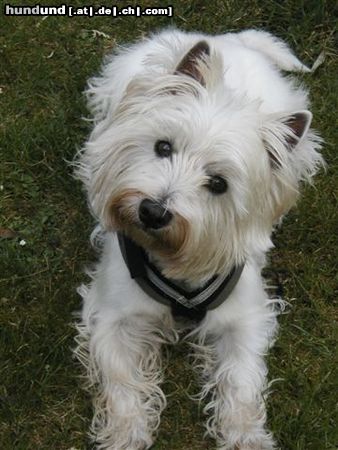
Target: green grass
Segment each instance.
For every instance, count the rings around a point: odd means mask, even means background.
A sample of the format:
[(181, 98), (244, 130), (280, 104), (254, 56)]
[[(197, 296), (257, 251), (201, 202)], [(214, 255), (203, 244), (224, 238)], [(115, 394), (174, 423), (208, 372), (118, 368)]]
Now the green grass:
[[(334, 1), (317, 0), (255, 1), (176, 1), (173, 18), (113, 18), (9, 17), (0, 16), (0, 132), (0, 199), (1, 217), (0, 228), (13, 230), (17, 237), (10, 239), (0, 238), (0, 352), (0, 448), (4, 450), (54, 449), (90, 449), (86, 436), (91, 413), (90, 399), (80, 386), (80, 368), (72, 358), (73, 336), (72, 313), (80, 308), (80, 299), (74, 289), (84, 278), (83, 267), (95, 257), (88, 244), (89, 233), (93, 226), (80, 185), (71, 178), (71, 170), (67, 164), (88, 133), (87, 124), (81, 119), (86, 113), (82, 92), (87, 78), (97, 71), (102, 58), (115, 44), (133, 40), (154, 29), (173, 24), (186, 30), (197, 29), (214, 33), (251, 27), (264, 28), (287, 40), (305, 63), (311, 64), (323, 49), (327, 59), (315, 74), (303, 76), (305, 83), (310, 87), (315, 126), (327, 141), (323, 151), (329, 169), (317, 177), (315, 187), (306, 188), (298, 208), (291, 213), (274, 239), (276, 245), (268, 272), (274, 278), (278, 275), (284, 289), (284, 295), (292, 304), (289, 314), (282, 316), (279, 338), (269, 358), (270, 378), (279, 378), (269, 399), (269, 424), (284, 450), (320, 450), (336, 448), (335, 421), (335, 367), (334, 304), (337, 285), (337, 166), (334, 116), (337, 106), (337, 66), (334, 54)], [(213, 441), (203, 440), (203, 416), (198, 406), (188, 399), (187, 394), (196, 392), (196, 385), (187, 361), (185, 347), (181, 346), (173, 350), (164, 387), (169, 396), (169, 405), (163, 416), (160, 432), (154, 450), (191, 450), (214, 449)], [(162, 2), (138, 1), (142, 5), (165, 5), (167, 0)], [(110, 39), (93, 35), (93, 29), (106, 33)], [(79, 6), (84, 2), (75, 0), (71, 4)], [(23, 238), (27, 245), (19, 245)], [(112, 4), (103, 1), (96, 4)]]

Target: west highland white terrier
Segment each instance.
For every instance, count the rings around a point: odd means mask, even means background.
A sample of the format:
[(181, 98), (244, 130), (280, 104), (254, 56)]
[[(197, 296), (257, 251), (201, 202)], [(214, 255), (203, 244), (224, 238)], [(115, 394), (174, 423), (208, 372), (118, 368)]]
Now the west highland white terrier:
[(268, 298), (261, 275), (266, 253), (272, 246), (270, 236), (274, 227), (296, 202), (302, 182), (309, 181), (323, 162), (319, 152), (321, 140), (310, 128), (311, 118), (307, 91), (280, 71), (309, 72), (284, 43), (268, 33), (253, 30), (214, 36), (169, 29), (118, 51), (104, 63), (101, 75), (90, 80), (87, 94), (94, 127), (77, 161), (77, 175), (85, 184), (91, 211), (100, 223), (94, 239), (102, 245), (100, 262), (91, 274), (93, 282), (80, 288), (84, 303), (78, 332), (76, 355), (87, 368), (88, 379), (95, 396), (91, 431), (99, 449), (136, 450), (148, 449), (152, 444), (166, 400), (162, 391), (161, 344), (177, 342), (185, 326), (184, 338), (191, 343), (202, 385), (199, 398), (206, 400), (207, 430), (222, 450), (256, 450), (276, 448), (271, 434), (266, 428), (265, 398), (267, 390), (265, 355), (276, 334), (277, 300)]

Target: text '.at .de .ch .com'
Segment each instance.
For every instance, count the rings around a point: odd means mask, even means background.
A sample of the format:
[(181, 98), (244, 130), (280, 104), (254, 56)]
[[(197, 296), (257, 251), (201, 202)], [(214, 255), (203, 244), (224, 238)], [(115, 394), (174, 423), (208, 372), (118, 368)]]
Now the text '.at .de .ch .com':
[(8, 16), (16, 16), (23, 15), (30, 16), (34, 15), (41, 16), (39, 15), (45, 16), (49, 15), (75, 17), (80, 16), (94, 17), (95, 16), (110, 16), (114, 17), (129, 16), (134, 16), (138, 17), (145, 16), (164, 16), (173, 17), (173, 6), (158, 7), (125, 6), (123, 7), (113, 5), (109, 7), (103, 6), (90, 6), (76, 7), (64, 4), (59, 6), (45, 6), (38, 4), (31, 6), (14, 6), (10, 4), (5, 4), (4, 9), (4, 14)]

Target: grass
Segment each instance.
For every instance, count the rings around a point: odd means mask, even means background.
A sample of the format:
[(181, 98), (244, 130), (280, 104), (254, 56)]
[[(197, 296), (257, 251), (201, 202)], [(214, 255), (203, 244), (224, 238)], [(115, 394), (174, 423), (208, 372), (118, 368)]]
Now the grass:
[[(317, 177), (315, 187), (306, 188), (300, 205), (286, 219), (283, 227), (274, 237), (275, 247), (267, 273), (282, 283), (285, 297), (292, 305), (289, 313), (280, 318), (281, 328), (279, 338), (269, 358), (270, 378), (278, 378), (269, 401), (269, 424), (284, 450), (320, 450), (336, 448), (335, 419), (335, 351), (334, 304), (337, 285), (337, 197), (337, 160), (334, 145), (337, 140), (333, 117), (337, 104), (337, 66), (334, 54), (335, 1), (323, 0), (249, 1), (217, 0), (211, 4), (199, 0), (173, 1), (174, 17), (121, 18), (53, 17), (0, 17), (0, 131), (0, 205), (1, 211), (0, 234), (0, 326), (1, 378), (0, 445), (3, 450), (53, 449), (64, 450), (90, 448), (86, 435), (91, 414), (90, 399), (79, 385), (80, 368), (72, 359), (73, 336), (72, 313), (80, 308), (80, 300), (75, 291), (77, 285), (84, 280), (83, 267), (95, 258), (87, 242), (92, 223), (80, 185), (72, 179), (68, 163), (89, 132), (87, 124), (81, 119), (86, 113), (82, 92), (87, 78), (97, 71), (103, 55), (119, 43), (133, 40), (152, 30), (173, 24), (187, 30), (197, 29), (215, 33), (252, 27), (267, 29), (288, 41), (305, 63), (311, 64), (323, 49), (327, 59), (314, 75), (304, 75), (304, 82), (310, 87), (315, 125), (327, 142), (323, 151), (329, 169)], [(196, 386), (186, 358), (186, 350), (183, 346), (173, 349), (164, 389), (169, 394), (169, 405), (164, 414), (155, 450), (191, 450), (214, 449), (213, 441), (203, 440), (203, 416), (198, 406), (188, 399), (187, 394), (196, 392)], [(104, 32), (109, 38), (95, 34), (92, 29)], [(137, 3), (143, 6), (156, 3), (144, 0)], [(72, 5), (80, 7), (83, 2), (73, 0)], [(5, 230), (11, 230), (12, 234), (5, 238)], [(166, 0), (157, 5), (165, 6)]]

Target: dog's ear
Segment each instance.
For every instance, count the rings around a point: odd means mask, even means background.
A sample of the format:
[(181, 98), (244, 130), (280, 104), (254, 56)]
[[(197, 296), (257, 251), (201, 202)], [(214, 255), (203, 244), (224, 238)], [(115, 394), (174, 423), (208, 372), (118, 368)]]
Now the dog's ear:
[(310, 111), (304, 110), (277, 117), (275, 114), (271, 115), (265, 123), (262, 130), (263, 132), (263, 140), (271, 160), (272, 166), (277, 167), (281, 166), (285, 157), (285, 149), (289, 152), (293, 152), (297, 147), (300, 142), (306, 135), (310, 127), (312, 119), (312, 115)]
[(179, 63), (174, 73), (175, 74), (183, 74), (187, 75), (191, 77), (197, 81), (203, 86), (206, 84), (203, 76), (200, 70), (200, 66), (201, 60), (204, 61), (205, 57), (210, 55), (210, 47), (206, 41), (199, 41), (196, 45), (192, 47)]
[(296, 112), (287, 117), (284, 123), (291, 131), (290, 135), (286, 136), (286, 140), (289, 146), (289, 150), (293, 150), (298, 144), (306, 134), (310, 127), (312, 120), (312, 113), (308, 110), (304, 111)]

